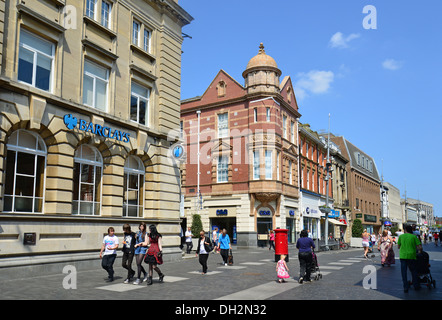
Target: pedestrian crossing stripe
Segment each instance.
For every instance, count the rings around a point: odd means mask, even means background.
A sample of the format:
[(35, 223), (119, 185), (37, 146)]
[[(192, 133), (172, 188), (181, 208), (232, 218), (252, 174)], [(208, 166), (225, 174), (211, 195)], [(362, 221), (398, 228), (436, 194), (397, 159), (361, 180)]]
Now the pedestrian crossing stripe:
[(222, 269), (232, 269), (236, 270), (237, 269), (242, 269), (247, 267), (244, 266), (221, 266), (217, 268)]
[(244, 262), (239, 264), (244, 265), (255, 265), (257, 266), (265, 264), (266, 263), (254, 262)]
[[(212, 275), (222, 273), (222, 271), (206, 271), (208, 272), (204, 275)], [(203, 272), (201, 271), (192, 271), (187, 273), (191, 274), (200, 274)]]
[[(125, 292), (142, 288), (146, 288), (147, 286), (144, 282), (138, 285), (120, 283), (113, 284), (99, 287), (94, 288), (96, 289), (105, 290), (116, 292)], [(165, 276), (163, 282), (167, 283), (171, 283), (186, 280), (190, 278), (188, 278), (171, 276)], [(157, 280), (153, 279), (154, 282), (159, 281)]]

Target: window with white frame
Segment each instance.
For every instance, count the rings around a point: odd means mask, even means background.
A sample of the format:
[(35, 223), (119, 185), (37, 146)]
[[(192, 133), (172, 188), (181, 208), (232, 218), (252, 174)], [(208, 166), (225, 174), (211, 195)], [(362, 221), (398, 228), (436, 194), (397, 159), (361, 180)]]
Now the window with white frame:
[(255, 123), (258, 122), (258, 112), (257, 108), (254, 108), (254, 121)]
[(95, 0), (86, 0), (86, 16), (87, 16), (95, 20), (96, 9), (96, 5), (97, 1)]
[(111, 15), (112, 5), (110, 2), (102, 0), (101, 13), (101, 25), (109, 29), (111, 29)]
[(255, 150), (254, 152), (253, 150), (253, 179), (255, 180), (259, 180), (260, 178), (260, 159), (259, 150)]
[(291, 142), (294, 143), (295, 143), (295, 124), (292, 120), (290, 123), (291, 123), (290, 132), (291, 130)]
[(289, 160), (289, 166), (288, 170), (289, 180), (289, 184), (293, 184), (292, 169), (292, 162), (293, 161)]
[(150, 30), (145, 27), (144, 26), (144, 31), (143, 48), (146, 52), (150, 53), (151, 43), (151, 34), (152, 34)]
[(135, 156), (129, 156), (126, 160), (124, 170), (124, 184), (123, 207), (123, 217), (143, 217), (143, 187), (144, 183), (145, 171), (144, 166), (140, 158)]
[(108, 95), (107, 95), (109, 79), (109, 70), (96, 64), (89, 61), (85, 60), (84, 70), (83, 89), (83, 102), (84, 104), (102, 111), (106, 111), (107, 107)]
[(276, 171), (277, 177), (278, 182), (280, 179), (280, 151), (277, 151), (276, 167), (277, 173)]
[(52, 74), (55, 51), (55, 47), (54, 44), (26, 31), (22, 30), (20, 32), (19, 58), (18, 63), (18, 80), (29, 84), (37, 88), (48, 91), (51, 91)]
[(6, 158), (5, 179), (3, 209), (4, 212), (18, 212), (39, 213), (43, 213), (44, 195), (45, 172), (47, 149), (43, 139), (37, 134), (28, 130), (19, 129), (11, 134), (8, 140)]
[(218, 114), (218, 138), (221, 138), (228, 137), (229, 134), (228, 129), (228, 113), (224, 113), (222, 114)]
[(272, 154), (272, 150), (265, 150), (265, 179), (271, 180), (272, 178), (273, 164)]
[(224, 155), (225, 156), (221, 155), (218, 157), (217, 176), (217, 182), (228, 182), (228, 157)]
[(73, 194), (73, 214), (80, 215), (100, 215), (101, 197), (101, 186), (103, 162), (101, 154), (95, 147), (83, 144), (78, 147), (75, 153), (74, 162), (73, 185), (74, 183)]
[(283, 128), (283, 138), (286, 139), (287, 139), (287, 116), (285, 115), (283, 115), (283, 124), (282, 122)]
[(307, 141), (306, 144), (306, 156), (305, 154), (306, 158), (308, 158), (309, 152), (309, 145)]
[(307, 170), (307, 179), (306, 184), (307, 182), (306, 189), (310, 189), (310, 170)]
[(266, 107), (266, 121), (269, 122), (270, 122), (271, 113), (270, 111), (270, 107)]
[(137, 46), (141, 45), (140, 44), (140, 36), (141, 24), (138, 22), (134, 20), (133, 22), (132, 35), (132, 43)]
[(130, 119), (135, 122), (148, 126), (149, 124), (149, 104), (150, 90), (133, 82), (131, 84), (131, 96), (130, 115)]

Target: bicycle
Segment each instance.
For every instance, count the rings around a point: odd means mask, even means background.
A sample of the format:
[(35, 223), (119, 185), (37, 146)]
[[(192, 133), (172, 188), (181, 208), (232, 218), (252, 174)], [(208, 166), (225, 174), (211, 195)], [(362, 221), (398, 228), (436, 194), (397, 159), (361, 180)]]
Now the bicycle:
[(340, 249), (347, 250), (349, 248), (349, 244), (347, 243), (346, 243), (340, 239), (337, 239), (335, 240), (339, 242), (339, 247)]

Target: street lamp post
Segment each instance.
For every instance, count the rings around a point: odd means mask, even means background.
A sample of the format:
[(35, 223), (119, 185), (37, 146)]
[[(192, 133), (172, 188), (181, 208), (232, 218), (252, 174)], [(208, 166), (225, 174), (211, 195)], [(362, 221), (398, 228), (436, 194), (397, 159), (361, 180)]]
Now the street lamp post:
[(325, 216), (325, 249), (328, 250), (328, 224), (329, 204), (329, 184), (331, 167), (330, 158), (329, 145), (330, 147), (330, 113), (329, 115), (329, 122), (328, 126), (329, 126), (328, 130), (327, 149), (326, 170), (326, 179), (325, 177), (326, 183), (326, 202), (325, 207), (326, 205)]

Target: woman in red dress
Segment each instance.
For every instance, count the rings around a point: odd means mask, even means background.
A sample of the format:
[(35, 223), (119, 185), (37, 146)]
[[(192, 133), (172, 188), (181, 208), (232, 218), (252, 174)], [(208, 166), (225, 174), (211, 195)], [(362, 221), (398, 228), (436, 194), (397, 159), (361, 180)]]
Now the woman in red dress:
[(149, 225), (150, 234), (146, 234), (145, 240), (143, 244), (145, 246), (149, 246), (149, 248), (144, 259), (145, 263), (149, 264), (149, 274), (148, 278), (147, 285), (152, 285), (152, 281), (153, 271), (154, 270), (158, 273), (160, 282), (163, 282), (164, 275), (158, 267), (157, 265), (161, 265), (163, 263), (162, 256), (162, 236), (157, 230), (155, 225)]

